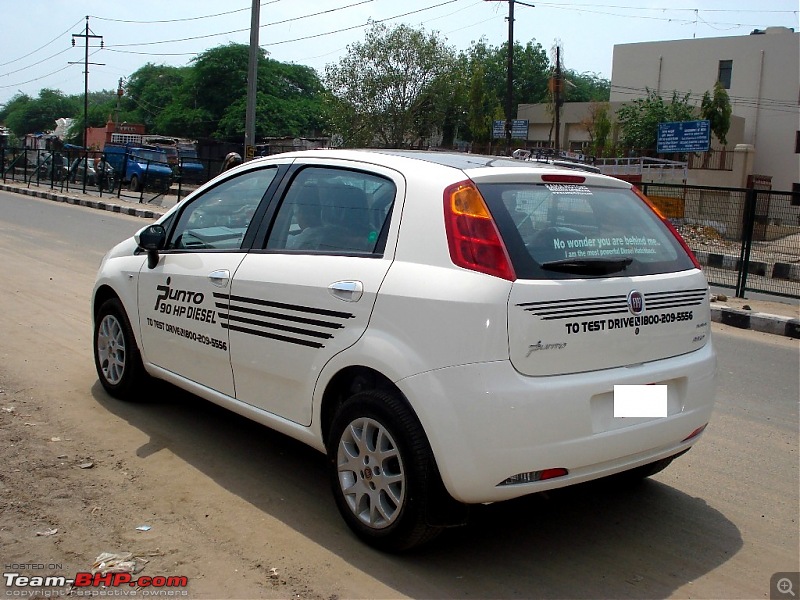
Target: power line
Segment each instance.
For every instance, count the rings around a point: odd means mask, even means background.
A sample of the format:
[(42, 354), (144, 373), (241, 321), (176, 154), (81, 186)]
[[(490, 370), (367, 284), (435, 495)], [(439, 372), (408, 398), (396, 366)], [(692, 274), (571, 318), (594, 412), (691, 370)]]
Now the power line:
[[(104, 17), (94, 16), (95, 19), (104, 21), (129, 24), (162, 24), (180, 22), (186, 22), (214, 18), (251, 10), (250, 6), (243, 8), (209, 15), (205, 15), (194, 17), (186, 17), (177, 19), (144, 21), (138, 20), (127, 20), (115, 19)], [(282, 0), (271, 0), (260, 4), (261, 7), (279, 2)]]
[(383, 19), (377, 20), (370, 20), (366, 23), (323, 33), (310, 35), (298, 38), (265, 44), (263, 46), (273, 46), (316, 38), (352, 30), (366, 27), (372, 24), (376, 24), (385, 22), (433, 9), (459, 1), (460, 0), (447, 0), (447, 1), (428, 7), (408, 12)]
[(80, 19), (66, 30), (45, 44), (23, 56), (4, 63), (0, 63), (0, 67), (2, 67), (24, 59), (32, 55), (48, 46), (56, 41), (60, 38), (67, 34), (69, 31), (80, 23), (82, 19)]
[[(166, 40), (151, 42), (124, 44), (117, 44), (109, 47), (117, 48), (128, 47), (134, 47), (191, 41), (224, 35), (228, 35), (241, 32), (250, 31), (250, 28), (245, 28), (230, 31), (178, 39)], [(375, 0), (360, 0), (360, 1), (344, 6), (309, 14), (280, 21), (273, 22), (260, 26), (261, 28), (279, 25), (334, 12), (372, 2)]]
[(6, 73), (0, 74), (0, 77), (4, 77), (18, 72), (23, 71), (43, 63), (64, 53), (72, 49), (68, 47), (52, 55), (37, 62)]
[(38, 77), (25, 81), (7, 85), (0, 86), (0, 89), (5, 89), (12, 88), (24, 85), (38, 81), (44, 79), (67, 69), (74, 65), (68, 65), (60, 68), (45, 75)]
[(762, 14), (767, 13), (796, 14), (799, 11), (785, 10), (771, 10), (755, 9), (751, 10), (745, 9), (716, 9), (694, 8), (663, 7), (620, 5), (604, 5), (595, 3), (585, 4), (554, 4), (543, 2), (538, 2), (538, 7), (555, 7), (564, 8), (573, 7), (577, 8), (581, 7), (604, 8), (633, 10), (652, 11), (656, 11), (711, 12), (750, 13)]
[[(611, 5), (583, 4), (552, 4), (539, 2), (538, 7), (546, 8), (625, 18), (643, 19), (688, 25), (697, 23), (699, 12), (712, 12), (705, 9), (676, 9), (669, 7), (658, 8)], [(633, 10), (647, 10), (664, 12), (673, 11), (683, 11), (695, 13), (695, 18), (665, 17), (614, 13), (591, 9), (602, 8)], [(742, 27), (761, 27), (764, 23), (752, 24), (744, 23), (712, 22), (699, 19), (708, 26), (730, 26), (730, 29)], [(782, 14), (797, 14), (799, 11), (741, 11), (729, 9), (715, 9), (715, 12), (748, 13), (760, 14), (772, 12)], [(582, 7), (592, 7), (590, 9)]]
[[(786, 100), (770, 98), (758, 98), (742, 96), (728, 96), (732, 105), (744, 107), (757, 108), (768, 111), (787, 113), (798, 113), (800, 110), (797, 105), (790, 100)], [(633, 96), (640, 98), (644, 98), (646, 93), (655, 91), (649, 88), (641, 88), (629, 86), (612, 85), (611, 89), (620, 95)], [(698, 101), (702, 99), (703, 94), (690, 91), (672, 90), (668, 92), (662, 91), (660, 95), (671, 94), (673, 91), (682, 97), (689, 93), (689, 99)]]

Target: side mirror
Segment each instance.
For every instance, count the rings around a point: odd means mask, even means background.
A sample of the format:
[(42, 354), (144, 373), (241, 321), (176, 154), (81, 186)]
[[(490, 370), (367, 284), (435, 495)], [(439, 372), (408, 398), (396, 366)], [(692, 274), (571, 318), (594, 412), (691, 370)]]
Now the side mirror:
[(152, 269), (156, 267), (159, 261), (159, 256), (158, 251), (164, 247), (166, 240), (166, 230), (161, 224), (155, 224), (147, 227), (135, 234), (134, 238), (138, 246), (147, 251), (148, 261), (148, 268)]

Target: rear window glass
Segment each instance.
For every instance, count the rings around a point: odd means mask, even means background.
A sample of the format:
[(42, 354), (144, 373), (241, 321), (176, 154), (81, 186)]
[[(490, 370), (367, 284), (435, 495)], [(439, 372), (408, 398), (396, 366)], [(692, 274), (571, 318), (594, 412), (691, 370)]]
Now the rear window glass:
[(540, 184), (503, 184), (478, 184), (498, 227), (512, 259), (517, 276), (524, 279), (566, 279), (591, 276), (624, 276), (645, 275), (693, 269), (692, 262), (673, 235), (643, 201), (628, 189), (591, 187), (584, 185), (546, 183)]

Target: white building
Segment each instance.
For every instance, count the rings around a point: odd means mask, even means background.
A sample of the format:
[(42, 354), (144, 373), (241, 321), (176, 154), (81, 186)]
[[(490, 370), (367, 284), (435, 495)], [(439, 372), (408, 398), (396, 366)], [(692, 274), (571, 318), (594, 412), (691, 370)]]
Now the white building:
[(756, 30), (751, 35), (614, 45), (610, 102), (625, 102), (647, 95), (647, 88), (658, 91), (666, 98), (670, 98), (674, 89), (681, 93), (691, 92), (693, 102), (699, 105), (704, 92), (711, 90), (717, 80), (722, 82), (730, 97), (733, 114), (744, 119), (743, 139), (737, 140), (755, 147), (754, 174), (772, 176), (772, 190), (800, 192), (800, 33), (784, 27), (770, 27), (763, 31)]

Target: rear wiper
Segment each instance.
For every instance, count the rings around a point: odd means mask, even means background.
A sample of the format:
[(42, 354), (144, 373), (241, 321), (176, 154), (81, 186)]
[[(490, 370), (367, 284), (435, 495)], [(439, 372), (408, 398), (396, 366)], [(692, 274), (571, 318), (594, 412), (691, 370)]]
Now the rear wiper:
[(598, 275), (615, 273), (626, 269), (633, 262), (632, 258), (626, 257), (624, 258), (575, 259), (564, 259), (542, 263), (541, 268), (546, 270), (570, 273), (592, 275)]

